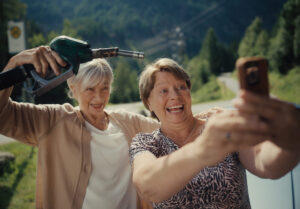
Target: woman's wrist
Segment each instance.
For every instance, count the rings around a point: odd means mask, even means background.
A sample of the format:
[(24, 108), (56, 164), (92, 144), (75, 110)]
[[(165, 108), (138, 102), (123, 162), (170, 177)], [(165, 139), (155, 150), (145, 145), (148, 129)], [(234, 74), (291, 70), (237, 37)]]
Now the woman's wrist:
[(189, 146), (186, 148), (189, 148), (188, 152), (191, 157), (196, 165), (201, 169), (208, 166), (210, 164), (206, 163), (208, 162), (206, 159), (206, 153), (203, 146), (202, 146), (196, 141), (194, 141), (190, 143), (185, 146)]
[(7, 71), (17, 66), (18, 66), (18, 64), (16, 58), (17, 54), (16, 56), (11, 57), (8, 62), (3, 71), (3, 72), (6, 71)]

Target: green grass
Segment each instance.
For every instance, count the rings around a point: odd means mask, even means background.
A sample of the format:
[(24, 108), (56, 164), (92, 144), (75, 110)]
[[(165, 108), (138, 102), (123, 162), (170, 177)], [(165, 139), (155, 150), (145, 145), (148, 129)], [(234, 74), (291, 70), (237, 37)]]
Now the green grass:
[(300, 66), (299, 66), (295, 68), (291, 69), (287, 75), (282, 75), (273, 72), (269, 73), (269, 78), (271, 93), (275, 95), (279, 98), (286, 101), (295, 103), (300, 104)]
[(215, 78), (217, 77), (211, 77), (209, 81), (198, 90), (197, 91), (192, 93), (192, 100), (194, 104), (199, 103), (212, 101), (221, 100), (229, 100), (235, 97), (235, 94), (230, 90), (221, 82), (220, 82)]
[[(300, 104), (300, 66), (299, 66), (292, 69), (285, 75), (279, 74), (281, 73), (269, 71), (268, 75), (269, 79), (270, 92), (277, 97), (282, 100), (295, 103)], [(237, 71), (236, 69), (235, 71), (233, 71), (232, 77), (237, 80), (238, 80)]]
[(27, 145), (16, 142), (0, 146), (0, 151), (9, 152), (13, 153), (15, 156), (15, 161), (9, 164), (11, 165), (5, 167), (4, 174), (0, 178), (0, 209), (30, 209), (35, 208), (35, 196), (36, 174), (37, 152), (37, 148), (33, 148)]

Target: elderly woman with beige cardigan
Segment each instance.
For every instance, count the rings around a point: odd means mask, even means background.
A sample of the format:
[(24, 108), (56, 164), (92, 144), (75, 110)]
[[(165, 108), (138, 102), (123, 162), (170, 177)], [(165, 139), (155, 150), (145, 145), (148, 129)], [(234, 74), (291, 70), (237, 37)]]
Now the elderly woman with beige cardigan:
[[(115, 209), (130, 209), (141, 208), (132, 181), (132, 176), (128, 153), (129, 145), (133, 137), (140, 132), (152, 132), (159, 124), (153, 120), (140, 115), (122, 111), (109, 111), (104, 109), (109, 100), (113, 76), (111, 68), (105, 59), (96, 59), (81, 65), (78, 74), (72, 77), (68, 81), (72, 96), (78, 101), (79, 107), (74, 107), (70, 104), (56, 105), (37, 105), (26, 103), (18, 103), (10, 99), (12, 88), (5, 89), (0, 91), (0, 133), (32, 146), (38, 147), (36, 198), (36, 209), (92, 209), (96, 208)], [(5, 70), (24, 64), (33, 64), (38, 73), (45, 74), (49, 66), (59, 75), (59, 66), (67, 65), (60, 57), (47, 46), (42, 46), (37, 48), (24, 51), (10, 59)]]

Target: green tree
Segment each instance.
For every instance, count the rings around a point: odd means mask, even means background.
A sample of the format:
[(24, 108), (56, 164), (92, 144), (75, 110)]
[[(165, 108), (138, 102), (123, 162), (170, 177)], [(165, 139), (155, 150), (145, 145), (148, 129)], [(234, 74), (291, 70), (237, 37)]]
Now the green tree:
[(209, 77), (211, 73), (209, 69), (209, 65), (207, 60), (204, 60), (202, 59), (198, 56), (197, 56), (190, 60), (190, 61), (187, 66), (187, 71), (189, 72), (191, 80), (192, 86), (192, 92), (196, 92), (199, 89), (206, 83), (208, 82), (209, 78)]
[(77, 38), (81, 38), (78, 34), (78, 33), (77, 29), (74, 28), (70, 20), (69, 19), (65, 19), (63, 23), (63, 28), (61, 32), (62, 35), (71, 36), (69, 37)]
[[(289, 33), (286, 29), (285, 27), (279, 26), (279, 27), (275, 36), (270, 41), (270, 45), (268, 53), (268, 57), (270, 62), (270, 69), (273, 70), (279, 70), (279, 72), (284, 73), (285, 73), (287, 68), (290, 68), (291, 62), (290, 64), (291, 54), (291, 47), (292, 43), (291, 42), (291, 38)], [(282, 17), (280, 22), (284, 22), (283, 21)]]
[(44, 35), (43, 33), (39, 32), (34, 34), (30, 37), (28, 38), (28, 42), (30, 46), (30, 48), (35, 47), (42, 45), (48, 45), (51, 41), (51, 40), (60, 35), (64, 35), (69, 36), (73, 38), (76, 38), (81, 39), (81, 38), (78, 34), (78, 32), (73, 26), (70, 21), (71, 20), (65, 19), (63, 24), (63, 28), (61, 32), (50, 31), (48, 34)]
[(32, 34), (34, 35), (28, 38), (28, 42), (30, 46), (30, 48), (33, 48), (38, 46), (45, 45), (47, 41), (46, 40), (46, 39), (42, 33), (35, 33), (37, 34)]
[(300, 16), (298, 16), (295, 21), (295, 31), (293, 44), (294, 50), (294, 56), (296, 64), (299, 65), (300, 63)]
[(138, 83), (138, 79), (137, 74), (135, 70), (131, 69), (131, 67), (125, 59), (120, 59), (117, 63), (114, 72), (114, 80), (111, 98), (110, 102), (115, 103), (124, 103), (138, 101), (139, 99)]
[(205, 60), (207, 60), (209, 67), (210, 70), (213, 74), (218, 75), (221, 71), (220, 66), (221, 68), (220, 57), (220, 52), (217, 38), (215, 33), (213, 29), (211, 27), (207, 32), (203, 42), (202, 47), (200, 51), (200, 59)]
[(267, 57), (268, 50), (269, 44), (269, 36), (266, 30), (261, 30), (261, 31), (258, 36), (254, 47), (254, 56), (258, 56)]
[(299, 38), (299, 34), (300, 0), (288, 0), (284, 5), (279, 18), (277, 25), (277, 30), (275, 34), (270, 43), (269, 54), (268, 52), (272, 70), (273, 69), (279, 70), (279, 72), (285, 74), (296, 65), (299, 64), (298, 54)]
[(220, 72), (230, 72), (234, 69), (235, 63), (235, 61), (237, 57), (237, 47), (235, 43), (232, 43), (232, 44), (228, 46), (224, 44), (219, 44), (219, 51), (220, 67)]
[(208, 82), (212, 74), (217, 75), (223, 72), (232, 71), (234, 67), (234, 63), (236, 58), (236, 44), (232, 43), (229, 47), (218, 42), (217, 37), (214, 31), (211, 27), (207, 32), (201, 49), (198, 55), (193, 58), (189, 61), (185, 61), (187, 66), (186, 68), (190, 75), (192, 84), (192, 92), (198, 91), (202, 86)]
[(256, 17), (254, 20), (246, 30), (245, 34), (241, 41), (238, 49), (238, 53), (239, 57), (243, 57), (252, 56), (256, 55), (256, 50), (255, 48), (257, 40), (262, 30), (261, 26), (262, 22), (260, 18)]

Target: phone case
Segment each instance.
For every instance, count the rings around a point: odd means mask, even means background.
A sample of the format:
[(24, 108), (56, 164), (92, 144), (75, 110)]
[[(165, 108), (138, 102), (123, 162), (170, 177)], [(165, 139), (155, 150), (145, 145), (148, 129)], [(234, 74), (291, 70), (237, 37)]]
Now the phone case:
[(237, 59), (236, 66), (238, 70), (240, 87), (240, 88), (249, 91), (259, 94), (265, 95), (269, 95), (268, 69), (268, 62), (265, 58), (257, 57), (247, 57), (243, 58)]

